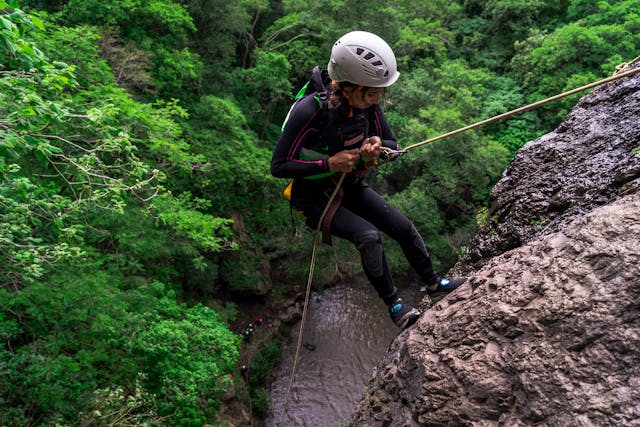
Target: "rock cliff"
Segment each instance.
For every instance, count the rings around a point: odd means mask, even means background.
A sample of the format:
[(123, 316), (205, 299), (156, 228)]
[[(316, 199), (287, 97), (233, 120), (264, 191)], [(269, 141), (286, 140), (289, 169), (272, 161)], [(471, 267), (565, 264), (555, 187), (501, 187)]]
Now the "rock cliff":
[(492, 192), (486, 225), (477, 235), (452, 273), (468, 275), (468, 283), (428, 309), (414, 327), (400, 334), (376, 369), (365, 395), (351, 418), (350, 426), (533, 425), (575, 426), (640, 425), (640, 212), (640, 73), (599, 87), (581, 99), (556, 130), (522, 147)]

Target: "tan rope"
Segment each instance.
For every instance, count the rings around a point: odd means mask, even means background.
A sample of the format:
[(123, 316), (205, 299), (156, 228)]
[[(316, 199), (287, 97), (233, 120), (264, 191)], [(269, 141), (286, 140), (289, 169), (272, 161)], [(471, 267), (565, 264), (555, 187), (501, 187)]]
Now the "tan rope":
[(317, 247), (322, 233), (321, 230), (324, 219), (332, 203), (339, 191), (346, 175), (347, 174), (343, 172), (340, 177), (333, 192), (330, 197), (321, 215), (316, 229), (307, 283), (302, 315), (298, 337), (296, 351), (294, 355), (294, 360), (290, 380), (285, 399), (285, 408), (288, 402), (289, 397), (294, 381), (299, 354), (301, 348), (304, 329), (304, 325), (308, 308), (312, 281), (315, 268)]

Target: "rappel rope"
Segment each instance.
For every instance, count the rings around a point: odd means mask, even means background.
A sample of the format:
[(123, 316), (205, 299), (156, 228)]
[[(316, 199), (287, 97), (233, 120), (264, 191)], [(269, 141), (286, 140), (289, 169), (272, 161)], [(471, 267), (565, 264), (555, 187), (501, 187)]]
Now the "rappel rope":
[(316, 253), (319, 240), (322, 234), (321, 230), (324, 219), (344, 180), (346, 173), (343, 172), (340, 177), (333, 192), (330, 197), (321, 215), (316, 229), (311, 259), (303, 309), (299, 332), (290, 381), (287, 391), (285, 401), (285, 407), (286, 407), (291, 389), (293, 384), (297, 365), (298, 357), (302, 342), (305, 321), (310, 295), (311, 286), (315, 267)]
[[(387, 155), (398, 156), (406, 154), (409, 150), (452, 136), (462, 133), (480, 126), (500, 120), (538, 107), (545, 104), (592, 88), (607, 83), (638, 73), (640, 73), (640, 67), (626, 71), (617, 73), (612, 76), (562, 93), (530, 104), (493, 117), (426, 140), (418, 143), (413, 144), (401, 150), (393, 150), (383, 146), (382, 149)], [(315, 235), (311, 258), (301, 322), (290, 380), (285, 399), (285, 409), (288, 402), (289, 396), (293, 385), (303, 336), (304, 326), (309, 300), (311, 287), (315, 265), (317, 247), (321, 233), (321, 229), (323, 221), (328, 210), (339, 191), (345, 177), (347, 173), (342, 173), (330, 198), (319, 220)]]
[(480, 126), (500, 120), (538, 107), (545, 104), (592, 88), (625, 77), (635, 74), (640, 72), (640, 68), (637, 68), (621, 72), (612, 76), (568, 91), (525, 106), (478, 122), (456, 130), (443, 134), (409, 146), (401, 150), (393, 150), (383, 147), (383, 151), (394, 154), (404, 154), (410, 150), (433, 142), (442, 139), (462, 133)]

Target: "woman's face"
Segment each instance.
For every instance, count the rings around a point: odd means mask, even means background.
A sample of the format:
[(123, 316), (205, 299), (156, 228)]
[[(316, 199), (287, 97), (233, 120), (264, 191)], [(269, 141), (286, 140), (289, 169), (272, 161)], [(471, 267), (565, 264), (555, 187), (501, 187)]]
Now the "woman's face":
[(352, 100), (353, 107), (360, 109), (364, 109), (379, 103), (381, 98), (385, 91), (385, 88), (366, 88), (365, 86), (362, 90), (361, 94), (354, 96)]

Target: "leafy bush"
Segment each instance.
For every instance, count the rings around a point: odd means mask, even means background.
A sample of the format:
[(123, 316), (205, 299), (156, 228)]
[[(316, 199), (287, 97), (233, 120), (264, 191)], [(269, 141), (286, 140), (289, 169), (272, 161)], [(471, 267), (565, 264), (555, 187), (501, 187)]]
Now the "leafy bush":
[(234, 370), (238, 356), (239, 336), (232, 334), (214, 311), (202, 306), (197, 306), (180, 312), (177, 317), (156, 321), (134, 339), (132, 345), (133, 353), (141, 355), (148, 386), (158, 398), (158, 414), (170, 416), (176, 426), (200, 426), (206, 422), (208, 414), (219, 408), (220, 397), (231, 384), (226, 375)]
[[(72, 424), (80, 411), (89, 417), (100, 403), (99, 395), (117, 392), (124, 396), (139, 396), (145, 403), (130, 415), (142, 415), (150, 411), (168, 419), (170, 425), (199, 426), (219, 404), (219, 397), (225, 391), (227, 374), (234, 371), (239, 349), (239, 337), (231, 333), (215, 312), (203, 306), (186, 307), (177, 303), (173, 292), (160, 282), (138, 286), (134, 289), (121, 290), (114, 286), (121, 278), (100, 271), (89, 276), (83, 274), (72, 281), (63, 274), (52, 276), (57, 282), (29, 286), (19, 293), (2, 292), (4, 320), (2, 324), (3, 335), (11, 337), (11, 347), (16, 347), (9, 358), (5, 356), (0, 376), (5, 387), (1, 395), (4, 400), (11, 398), (13, 408), (49, 420), (59, 419)], [(22, 319), (18, 330), (16, 322), (8, 319)], [(128, 397), (122, 400), (122, 409), (126, 408)], [(74, 270), (84, 265), (70, 265)]]

